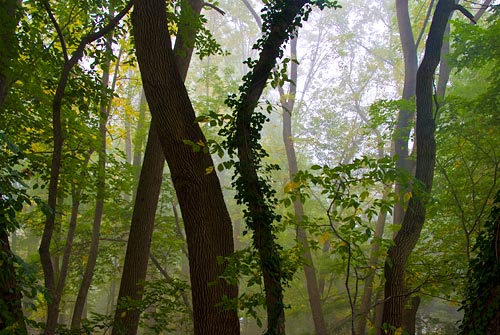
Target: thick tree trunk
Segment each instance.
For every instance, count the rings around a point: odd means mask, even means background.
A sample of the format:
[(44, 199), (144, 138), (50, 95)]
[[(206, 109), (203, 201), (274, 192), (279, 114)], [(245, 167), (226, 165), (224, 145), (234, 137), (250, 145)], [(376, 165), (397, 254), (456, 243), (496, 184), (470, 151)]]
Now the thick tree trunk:
[(2, 264), (2, 275), (0, 279), (0, 333), (17, 334), (27, 334), (26, 325), (24, 319), (21, 302), (22, 298), (22, 294), (19, 288), (14, 265), (15, 264), (14, 255), (11, 250), (6, 229), (0, 229), (0, 260)]
[(232, 299), (237, 298), (237, 288), (218, 278), (224, 271), (224, 265), (218, 262), (218, 257), (227, 257), (233, 253), (233, 245), (231, 221), (223, 198), (220, 183), (215, 173), (207, 173), (206, 169), (215, 166), (209, 154), (193, 151), (192, 147), (185, 144), (185, 140), (207, 142), (195, 119), (195, 114), (185, 88), (172, 51), (167, 26), (165, 3), (160, 0), (136, 1), (132, 19), (139, 64), (146, 96), (161, 145), (169, 167), (184, 221), (188, 246), (192, 290), (194, 325), (194, 334), (207, 334), (230, 335), (239, 334), (239, 323), (236, 310), (223, 308), (219, 305), (225, 297)]
[[(307, 261), (303, 268), (306, 279), (306, 283), (309, 299), (316, 335), (326, 335), (327, 331), (322, 311), (321, 298), (318, 287), (318, 282), (306, 231), (300, 227), (300, 223), (303, 219), (304, 211), (302, 203), (298, 198), (294, 203), (295, 218), (298, 224), (296, 231), (297, 238), (303, 249), (302, 257)], [(298, 66), (296, 61), (292, 61), (291, 64), (290, 87), (287, 95), (284, 94), (283, 89), (280, 89), (281, 101), (283, 109), (283, 138), (288, 164), (289, 175), (290, 181), (293, 181), (294, 176), (298, 171), (298, 166), (293, 139), (292, 128), (292, 115), (295, 105), (297, 74), (297, 70)], [(290, 43), (291, 47), (291, 59), (296, 60), (297, 56), (297, 39), (293, 38)]]
[[(0, 332), (5, 332), (9, 329), (18, 329), (10, 331), (15, 334), (27, 334), (26, 325), (24, 319), (22, 307), (22, 294), (19, 287), (16, 275), (14, 263), (14, 254), (12, 253), (9, 241), (9, 233), (4, 222), (0, 223), (0, 258), (2, 265), (2, 275), (0, 279)], [(20, 3), (18, 0), (6, 0), (0, 8), (0, 48), (1, 52), (0, 61), (0, 114), (2, 110), (8, 90), (11, 71), (10, 64), (15, 56), (17, 48), (17, 42), (15, 34), (16, 26), (18, 21), (16, 16)]]
[(405, 305), (403, 312), (403, 319), (402, 324), (403, 328), (408, 335), (415, 335), (416, 327), (416, 316), (421, 300), (419, 296), (410, 296), (408, 300)]
[(424, 57), (417, 73), (416, 95), (417, 109), (416, 139), (417, 145), (415, 178), (419, 182), (413, 187), (412, 194), (403, 221), (402, 227), (394, 239), (394, 245), (389, 248), (385, 266), (385, 298), (383, 323), (386, 328), (385, 334), (393, 334), (402, 327), (403, 308), (406, 294), (404, 284), (405, 269), (407, 260), (418, 240), (425, 220), (426, 206), (431, 192), (434, 172), (436, 146), (434, 137), (435, 127), (433, 99), (433, 81), (436, 68), (439, 63), (443, 37), (449, 17), (452, 11), (457, 8), (453, 0), (440, 0), (437, 5), (432, 22), (427, 40)]
[[(135, 300), (142, 300), (142, 285), (138, 284), (146, 279), (148, 260), (150, 256), (151, 240), (154, 227), (155, 215), (161, 188), (165, 158), (153, 121), (151, 125), (136, 193), (133, 213), (119, 294), (117, 302), (126, 297), (130, 297)], [(198, 0), (192, 0), (187, 3), (191, 7), (188, 13), (182, 12), (179, 26), (180, 32), (174, 48), (174, 54), (183, 56), (176, 56), (176, 61), (181, 78), (184, 82), (187, 74), (193, 50), (191, 42), (186, 44), (181, 36), (189, 36), (194, 39), (195, 32), (186, 22), (187, 18), (192, 18), (192, 14), (199, 15), (204, 3)], [(119, 334), (136, 335), (140, 316), (140, 310), (122, 308), (118, 305), (114, 323), (113, 334)], [(137, 134), (134, 152), (134, 165), (140, 161), (140, 150), (136, 150), (142, 146), (141, 134)], [(143, 91), (141, 95), (140, 118), (144, 121), (146, 98)]]

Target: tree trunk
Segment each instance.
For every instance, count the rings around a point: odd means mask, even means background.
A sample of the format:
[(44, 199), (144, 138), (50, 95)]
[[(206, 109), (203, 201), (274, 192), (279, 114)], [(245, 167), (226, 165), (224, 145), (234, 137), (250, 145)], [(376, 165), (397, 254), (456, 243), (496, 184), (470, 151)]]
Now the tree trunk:
[(27, 334), (26, 324), (25, 323), (21, 304), (22, 298), (22, 294), (20, 290), (16, 276), (14, 255), (11, 250), (9, 242), (7, 230), (5, 229), (0, 229), (0, 260), (2, 264), (2, 274), (0, 280), (0, 333), (17, 334)]
[[(368, 274), (365, 280), (363, 294), (360, 306), (360, 310), (357, 316), (357, 321), (355, 334), (360, 335), (364, 335), (366, 332), (366, 323), (371, 306), (372, 301), (373, 287), (376, 271), (376, 267), (379, 261), (380, 247), (380, 242), (383, 237), (385, 223), (387, 216), (387, 212), (381, 210), (378, 216), (372, 243), (371, 241), (370, 258), (368, 264)], [(388, 194), (384, 191), (384, 195)]]
[[(417, 66), (417, 51), (408, 10), (408, 0), (396, 0), (396, 13), (400, 38), (404, 60), (404, 83), (402, 97), (403, 100), (412, 100), (415, 95)], [(397, 168), (408, 172), (412, 171), (411, 162), (409, 159), (409, 149), (408, 144), (410, 132), (412, 127), (410, 123), (414, 116), (413, 110), (402, 109), (399, 111), (394, 133), (394, 154), (397, 158), (396, 165)], [(404, 213), (404, 203), (401, 201), (394, 206), (393, 221), (396, 224), (402, 224)], [(396, 194), (400, 194), (405, 187), (396, 181), (395, 188)]]
[(239, 161), (236, 165), (236, 169), (239, 176), (235, 182), (239, 187), (238, 194), (240, 202), (247, 206), (247, 223), (253, 231), (253, 243), (259, 254), (264, 283), (268, 326), (267, 334), (285, 334), (284, 311), (281, 262), (273, 231), (273, 222), (276, 215), (274, 212), (271, 197), (258, 174), (260, 163), (258, 138), (259, 126), (254, 124), (259, 122), (253, 119), (254, 112), (271, 71), (274, 67), (279, 56), (281, 46), (288, 37), (287, 30), (292, 28), (297, 15), (308, 1), (303, 1), (285, 1), (268, 28), (269, 32), (262, 44), (262, 48), (258, 60), (252, 70), (246, 77), (247, 81), (241, 94), (240, 100), (236, 103), (234, 133), (232, 138), (228, 140), (236, 148)]
[(416, 315), (421, 301), (420, 297), (416, 296), (410, 296), (403, 311), (403, 320), (402, 322), (403, 328), (408, 335), (415, 335), (416, 327)]
[[(298, 224), (296, 230), (297, 238), (303, 249), (302, 257), (306, 260), (303, 269), (305, 274), (310, 306), (314, 323), (316, 335), (326, 335), (327, 333), (325, 322), (323, 316), (321, 302), (321, 298), (318, 287), (318, 282), (311, 252), (309, 245), (306, 231), (300, 227), (300, 223), (303, 219), (304, 211), (302, 203), (299, 199), (295, 199), (294, 205), (295, 218)], [(298, 167), (292, 132), (292, 114), (294, 109), (296, 93), (297, 71), (298, 66), (296, 61), (297, 43), (297, 39), (293, 38), (290, 43), (291, 47), (291, 73), (290, 78), (291, 80), (288, 94), (285, 95), (282, 88), (280, 90), (281, 101), (283, 109), (283, 138), (288, 164), (289, 175), (290, 181), (293, 181), (294, 176), (298, 171)]]
[(402, 327), (402, 320), (405, 297), (404, 280), (405, 269), (407, 260), (418, 240), (425, 220), (426, 207), (432, 187), (436, 150), (436, 146), (434, 137), (435, 127), (433, 100), (433, 85), (434, 73), (439, 63), (443, 37), (449, 17), (452, 11), (457, 8), (453, 0), (439, 0), (432, 21), (426, 45), (424, 58), (417, 72), (416, 94), (417, 110), (416, 141), (417, 145), (416, 162), (416, 171), (415, 176), (417, 183), (413, 186), (412, 195), (406, 211), (401, 229), (394, 239), (394, 245), (389, 248), (385, 266), (385, 298), (383, 322), (386, 334), (393, 334)]
[[(142, 300), (142, 285), (138, 285), (146, 279), (147, 268), (151, 245), (151, 240), (154, 227), (155, 215), (161, 188), (165, 158), (153, 121), (149, 134), (135, 199), (133, 214), (119, 294), (117, 302), (126, 297), (130, 297), (135, 300)], [(120, 334), (124, 333), (130, 335), (137, 333), (140, 311), (135, 309), (126, 309), (118, 306), (115, 316), (115, 322), (112, 334)], [(181, 79), (185, 80), (193, 50), (190, 43), (185, 43), (182, 37), (178, 37), (173, 52), (184, 56), (176, 58)], [(186, 22), (191, 13), (200, 14), (203, 4), (200, 0), (189, 0), (190, 9), (181, 13), (180, 28), (179, 36), (189, 36), (194, 39), (195, 32)], [(134, 151), (134, 165), (140, 161), (140, 152), (137, 147), (142, 147), (141, 133), (136, 138), (136, 147)], [(140, 119), (144, 120), (146, 98), (143, 90), (141, 94)]]
[(224, 265), (218, 262), (218, 257), (227, 257), (233, 253), (233, 245), (231, 221), (223, 198), (220, 183), (215, 173), (207, 173), (206, 169), (214, 166), (211, 155), (200, 152), (194, 152), (191, 146), (185, 144), (185, 140), (207, 142), (199, 126), (195, 121), (195, 114), (185, 88), (172, 51), (167, 26), (165, 2), (158, 0), (143, 1), (136, 1), (132, 18), (138, 60), (145, 92), (153, 119), (153, 124), (155, 128), (168, 164), (183, 216), (188, 247), (192, 290), (194, 325), (194, 334), (232, 334), (239, 334), (239, 324), (236, 310), (218, 307), (225, 297), (232, 299), (237, 298), (237, 288), (218, 278), (224, 271)]
[[(11, 332), (14, 334), (27, 334), (26, 325), (24, 319), (22, 307), (22, 294), (17, 280), (14, 263), (14, 255), (12, 252), (9, 241), (9, 233), (4, 222), (0, 223), (0, 258), (2, 265), (2, 275), (0, 279), (0, 332)], [(0, 112), (1, 112), (7, 95), (11, 73), (10, 64), (15, 56), (17, 48), (17, 42), (15, 34), (17, 22), (18, 22), (16, 15), (21, 1), (15, 0), (6, 0), (0, 8), (0, 47), (1, 51), (0, 62)], [(8, 329), (18, 329), (16, 330), (6, 330)]]
[[(101, 80), (101, 94), (99, 127), (100, 145), (98, 152), (97, 180), (96, 201), (92, 230), (91, 243), (86, 267), (75, 303), (71, 324), (71, 329), (76, 332), (80, 327), (84, 307), (92, 280), (97, 259), (99, 248), (100, 233), (105, 200), (106, 174), (106, 165), (107, 155), (106, 146), (107, 124), (108, 118), (110, 111), (110, 101), (112, 98), (107, 96), (107, 90), (109, 85), (111, 61), (110, 56), (103, 64), (103, 72)], [(105, 52), (112, 53), (112, 48), (113, 34), (111, 33), (106, 36), (106, 48)], [(110, 15), (113, 15), (113, 9), (110, 9)], [(117, 73), (115, 72), (115, 77), (114, 82), (116, 81)], [(116, 62), (120, 62), (119, 56)]]
[[(71, 71), (73, 68), (83, 56), (86, 46), (110, 32), (130, 9), (133, 2), (129, 2), (121, 12), (99, 31), (89, 34), (83, 37), (70, 59), (61, 35), (59, 36), (65, 57), (64, 64), (52, 103), (53, 151), (51, 162), (50, 177), (49, 181), (47, 205), (51, 210), (47, 215), (43, 232), (39, 248), (40, 259), (44, 276), (44, 283), (48, 295), (54, 296), (56, 288), (54, 272), (51, 256), (50, 248), (54, 231), (57, 195), (58, 191), (58, 184), (62, 157), (63, 137), (61, 117), (62, 100), (65, 94), (65, 89), (69, 79)], [(59, 305), (49, 302), (47, 305), (47, 313), (46, 326), (44, 334), (49, 335), (55, 334), (57, 324), (59, 309)], [(43, 3), (57, 31), (62, 32), (50, 9), (48, 3)]]

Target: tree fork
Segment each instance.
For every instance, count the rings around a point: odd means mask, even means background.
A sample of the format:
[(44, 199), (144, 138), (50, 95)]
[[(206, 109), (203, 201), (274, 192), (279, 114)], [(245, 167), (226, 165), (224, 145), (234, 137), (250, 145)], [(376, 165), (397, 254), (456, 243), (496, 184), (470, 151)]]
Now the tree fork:
[[(384, 271), (386, 280), (385, 287), (385, 299), (383, 319), (384, 334), (394, 334), (402, 327), (404, 302), (406, 297), (404, 282), (405, 269), (407, 260), (418, 240), (425, 220), (426, 207), (432, 188), (436, 155), (434, 108), (433, 103), (433, 84), (434, 74), (440, 60), (440, 55), (444, 34), (450, 15), (455, 10), (459, 10), (472, 20), (472, 15), (461, 6), (456, 4), (454, 0), (439, 0), (435, 10), (426, 44), (424, 57), (417, 71), (416, 90), (417, 115), (416, 132), (416, 140), (417, 146), (415, 178), (419, 186), (413, 186), (413, 195), (409, 202), (403, 221), (401, 229), (394, 239), (394, 245), (389, 248)], [(417, 190), (416, 187), (422, 188)]]

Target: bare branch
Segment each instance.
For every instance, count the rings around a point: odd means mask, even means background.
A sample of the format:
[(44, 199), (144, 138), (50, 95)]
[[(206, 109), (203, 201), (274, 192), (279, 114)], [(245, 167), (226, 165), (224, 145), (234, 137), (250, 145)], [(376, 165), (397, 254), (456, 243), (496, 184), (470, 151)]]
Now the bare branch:
[(204, 7), (208, 7), (213, 9), (220, 13), (221, 15), (225, 15), (226, 14), (225, 11), (213, 4), (206, 2), (204, 2), (203, 5)]
[(457, 4), (458, 5), (455, 5), (454, 9), (459, 11), (465, 16), (473, 23), (475, 24), (477, 23), (473, 15), (466, 9), (462, 6)]
[(43, 4), (46, 11), (49, 16), (50, 19), (56, 30), (58, 37), (60, 41), (64, 57), (65, 63), (69, 60), (66, 43), (61, 29), (50, 7), (50, 5), (48, 1), (44, 1)]

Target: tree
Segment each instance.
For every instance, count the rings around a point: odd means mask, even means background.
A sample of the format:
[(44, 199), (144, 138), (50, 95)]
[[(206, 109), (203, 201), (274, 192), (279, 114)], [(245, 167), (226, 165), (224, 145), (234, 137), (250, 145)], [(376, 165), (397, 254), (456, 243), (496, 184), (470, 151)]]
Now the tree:
[(132, 19), (139, 64), (145, 92), (153, 119), (153, 122), (169, 167), (184, 221), (188, 246), (193, 306), (194, 334), (239, 334), (239, 324), (237, 314), (234, 308), (225, 309), (221, 305), (224, 298), (234, 299), (237, 295), (237, 288), (219, 279), (224, 270), (224, 265), (218, 262), (218, 257), (228, 257), (233, 251), (232, 228), (217, 176), (213, 173), (207, 173), (207, 168), (215, 166), (209, 154), (201, 152), (194, 152), (191, 146), (185, 144), (186, 140), (205, 144), (206, 140), (195, 120), (195, 114), (178, 70), (167, 29), (168, 25), (165, 15), (165, 4), (161, 1), (136, 1)]
[(394, 239), (394, 245), (389, 248), (384, 270), (386, 280), (383, 324), (385, 333), (392, 334), (403, 326), (403, 315), (405, 296), (406, 296), (404, 280), (405, 270), (407, 260), (418, 240), (425, 220), (426, 208), (432, 188), (436, 155), (435, 130), (435, 116), (433, 100), (433, 79), (435, 70), (440, 60), (440, 54), (444, 32), (451, 13), (455, 10), (459, 10), (471, 18), (473, 17), (462, 7), (449, 0), (440, 0), (435, 10), (426, 44), (424, 57), (417, 72), (416, 91), (417, 114), (416, 133), (416, 161), (415, 182), (412, 188), (412, 195), (405, 213), (401, 229)]
[[(27, 332), (21, 304), (22, 296), (15, 270), (15, 256), (12, 252), (9, 241), (9, 235), (17, 226), (14, 213), (23, 207), (23, 196), (17, 202), (14, 198), (16, 191), (13, 184), (19, 182), (11, 169), (6, 164), (11, 164), (1, 157), (2, 163), (0, 186), (0, 255), (2, 263), (5, 267), (4, 272), (0, 277), (0, 317), (0, 332), (9, 331), (18, 334), (23, 334)], [(3, 111), (4, 103), (13, 75), (12, 63), (16, 56), (17, 48), (16, 33), (17, 18), (19, 14), (20, 2), (16, 0), (9, 0), (4, 3), (0, 9), (0, 47), (2, 51), (0, 58), (0, 111)], [(0, 143), (3, 157), (4, 149), (7, 143)], [(2, 132), (0, 136), (4, 137)]]
[[(153, 123), (150, 129), (135, 199), (133, 215), (130, 230), (118, 299), (118, 303), (113, 330), (113, 334), (118, 334), (125, 329), (127, 334), (135, 334), (139, 323), (140, 311), (125, 306), (121, 308), (120, 304), (127, 297), (137, 301), (142, 299), (142, 284), (146, 279), (147, 266), (150, 255), (151, 241), (154, 226), (154, 222), (162, 181), (165, 158), (161, 150), (161, 146)], [(174, 49), (178, 70), (183, 81), (185, 80), (193, 50), (196, 31), (197, 20), (203, 5), (201, 1), (194, 0), (183, 3), (179, 26), (179, 30)], [(190, 40), (185, 41), (186, 37)]]
[(51, 20), (58, 34), (59, 41), (64, 54), (64, 64), (53, 100), (52, 109), (53, 147), (53, 152), (51, 161), (50, 180), (48, 188), (48, 197), (47, 204), (51, 210), (47, 216), (43, 233), (39, 249), (40, 258), (44, 274), (45, 286), (50, 297), (48, 307), (45, 334), (54, 334), (56, 328), (59, 311), (60, 296), (56, 295), (56, 278), (50, 250), (52, 238), (54, 231), (57, 202), (58, 186), (62, 158), (63, 138), (61, 111), (66, 88), (72, 69), (79, 61), (83, 57), (86, 46), (100, 38), (111, 31), (132, 7), (132, 2), (129, 2), (121, 12), (116, 16), (105, 26), (96, 32), (90, 33), (82, 38), (79, 43), (77, 48), (70, 57), (66, 45), (65, 39), (59, 26), (51, 10), (48, 2), (43, 3)]

